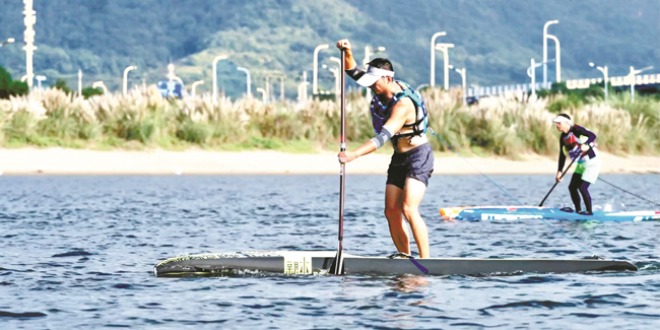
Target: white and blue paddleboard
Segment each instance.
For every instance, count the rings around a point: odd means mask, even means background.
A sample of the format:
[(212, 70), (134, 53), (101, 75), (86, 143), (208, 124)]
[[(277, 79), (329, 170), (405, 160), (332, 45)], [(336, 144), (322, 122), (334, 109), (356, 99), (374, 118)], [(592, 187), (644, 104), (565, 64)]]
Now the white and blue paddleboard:
[(580, 221), (621, 222), (633, 222), (660, 221), (660, 210), (655, 211), (651, 210), (631, 211), (607, 211), (597, 210), (593, 212), (593, 215), (585, 215), (573, 212), (565, 208), (529, 206), (482, 206), (480, 207), (449, 207), (440, 209), (440, 214), (443, 219), (449, 221), (503, 221), (526, 220), (557, 220)]

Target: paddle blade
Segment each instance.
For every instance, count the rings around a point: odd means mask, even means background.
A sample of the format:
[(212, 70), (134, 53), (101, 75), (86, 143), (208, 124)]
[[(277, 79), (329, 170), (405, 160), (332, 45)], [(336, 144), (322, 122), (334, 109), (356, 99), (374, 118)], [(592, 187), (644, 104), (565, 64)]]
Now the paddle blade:
[(336, 275), (342, 275), (344, 274), (344, 270), (343, 257), (341, 249), (339, 249), (330, 267), (329, 272), (330, 273)]

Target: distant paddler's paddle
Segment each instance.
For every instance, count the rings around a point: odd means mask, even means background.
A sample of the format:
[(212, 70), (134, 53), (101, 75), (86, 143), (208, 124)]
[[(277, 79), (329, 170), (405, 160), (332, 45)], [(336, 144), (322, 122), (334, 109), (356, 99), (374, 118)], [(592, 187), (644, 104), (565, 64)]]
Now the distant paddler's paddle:
[[(581, 158), (586, 153), (582, 153), (580, 156), (573, 159), (572, 160), (566, 168), (561, 174), (559, 178), (554, 184), (542, 200), (538, 206), (542, 207), (544, 203), (554, 189), (565, 175), (571, 167), (575, 161)], [(590, 145), (588, 150), (592, 150)]]
[[(343, 258), (342, 254), (343, 246), (344, 205), (345, 189), (345, 163), (341, 162), (340, 165), (340, 185), (339, 208), (338, 248), (337, 253), (330, 270), (333, 274), (338, 275), (343, 273)], [(345, 91), (345, 49), (341, 49), (340, 79), (341, 89), (341, 93), (340, 97), (341, 101), (340, 110), (341, 123), (340, 130), (340, 152), (346, 151), (345, 132), (345, 127), (346, 123), (345, 116), (345, 106), (346, 102)]]

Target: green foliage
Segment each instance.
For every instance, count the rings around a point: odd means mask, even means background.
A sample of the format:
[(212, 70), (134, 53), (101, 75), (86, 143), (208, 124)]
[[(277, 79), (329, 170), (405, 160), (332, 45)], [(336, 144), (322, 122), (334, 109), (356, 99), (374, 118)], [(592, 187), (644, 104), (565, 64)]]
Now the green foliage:
[(102, 89), (100, 88), (87, 87), (82, 89), (82, 94), (85, 99), (87, 99), (93, 96), (98, 95), (103, 95), (104, 93)]
[(53, 88), (58, 89), (66, 93), (67, 94), (71, 94), (72, 92), (70, 88), (68, 87), (66, 82), (64, 79), (58, 78), (53, 86)]
[(602, 85), (594, 84), (585, 89), (568, 89), (563, 81), (562, 83), (553, 83), (550, 90), (542, 90), (537, 93), (538, 97), (546, 98), (550, 100), (548, 107), (549, 111), (556, 114), (564, 112), (569, 112), (591, 102), (590, 100), (594, 100), (599, 99), (604, 100), (604, 90)]
[(25, 95), (28, 93), (28, 88), (27, 84), (22, 82), (13, 80), (9, 73), (4, 67), (0, 66), (0, 99), (6, 99), (10, 96), (14, 96)]
[(9, 95), (15, 96), (26, 95), (28, 94), (29, 90), (27, 83), (19, 81), (12, 81), (11, 85), (9, 89)]
[(183, 141), (201, 145), (208, 143), (210, 139), (213, 135), (213, 130), (211, 126), (206, 123), (200, 122), (195, 122), (189, 119), (190, 118), (185, 118), (176, 131), (176, 137)]
[(36, 121), (34, 117), (29, 111), (22, 110), (12, 114), (8, 119), (8, 122), (3, 126), (4, 139), (10, 144), (32, 144), (38, 141), (36, 130)]

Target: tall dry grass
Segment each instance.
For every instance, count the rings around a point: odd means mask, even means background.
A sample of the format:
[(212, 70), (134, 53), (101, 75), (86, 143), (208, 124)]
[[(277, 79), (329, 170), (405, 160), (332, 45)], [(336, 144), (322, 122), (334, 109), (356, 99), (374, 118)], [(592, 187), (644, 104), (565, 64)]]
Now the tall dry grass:
[[(0, 101), (0, 146), (57, 146), (81, 148), (148, 148), (157, 147), (174, 149), (194, 146), (213, 149), (271, 149), (307, 151), (334, 148), (338, 140), (340, 120), (339, 105), (332, 100), (297, 102), (264, 103), (254, 98), (234, 100), (222, 98), (214, 102), (208, 97), (169, 100), (161, 97), (155, 88), (133, 90), (127, 95), (102, 95), (84, 99), (51, 89), (25, 97), (18, 97)], [(472, 153), (500, 155), (514, 157), (527, 153), (554, 154), (558, 147), (558, 133), (551, 122), (557, 104), (562, 104), (561, 110), (573, 116), (575, 121), (597, 133), (600, 149), (615, 153), (658, 154), (660, 149), (660, 104), (653, 99), (639, 97), (634, 104), (623, 95), (614, 96), (609, 102), (594, 100), (578, 106), (566, 106), (561, 95), (525, 103), (508, 97), (484, 98), (477, 105), (462, 107), (457, 91), (446, 92), (435, 89), (423, 91), (430, 117), (430, 126), (437, 134), (437, 138), (430, 137), (435, 150), (453, 149)], [(369, 101), (357, 94), (350, 94), (347, 100), (347, 139), (357, 144), (373, 136), (368, 110)]]

